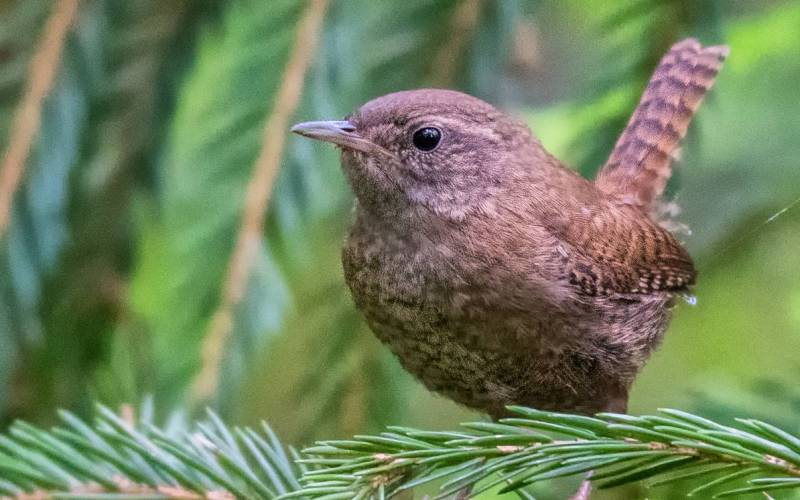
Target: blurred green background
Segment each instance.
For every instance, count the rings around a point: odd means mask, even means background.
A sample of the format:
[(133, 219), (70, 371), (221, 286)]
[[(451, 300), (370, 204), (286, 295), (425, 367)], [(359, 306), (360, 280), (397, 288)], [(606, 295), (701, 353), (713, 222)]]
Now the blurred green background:
[[(275, 112), (276, 95), (296, 45), (297, 25), (317, 3), (298, 0), (125, 0), (84, 0), (66, 45), (54, 88), (43, 106), (41, 126), (12, 206), (10, 225), (0, 234), (0, 424), (20, 417), (47, 425), (61, 406), (89, 415), (94, 401), (135, 404), (151, 394), (162, 415), (179, 407), (192, 415), (211, 404), (231, 423), (253, 423), (266, 418), (289, 444), (376, 431), (388, 423), (447, 429), (464, 420), (482, 418), (429, 393), (412, 380), (369, 332), (354, 309), (341, 274), (338, 252), (350, 218), (351, 198), (333, 148), (277, 132), (285, 147), (251, 265), (245, 267), (242, 297), (225, 304), (225, 288), (266, 123)], [(800, 205), (766, 222), (800, 196), (800, 8), (797, 1), (735, 0), (667, 0), (663, 1), (539, 0), (330, 0), (292, 121), (341, 117), (369, 99), (394, 90), (430, 86), (462, 89), (526, 119), (551, 152), (589, 176), (604, 162), (658, 59), (672, 43), (686, 36), (731, 46), (731, 55), (691, 129), (670, 191), (682, 210), (679, 219), (692, 230), (681, 234), (698, 263), (697, 305), (681, 304), (663, 345), (636, 382), (630, 410), (635, 413), (674, 406), (726, 419), (740, 414), (764, 419), (800, 431)], [(15, 109), (24, 93), (30, 60), (55, 1), (0, 0), (0, 146), (6, 149)], [(219, 344), (205, 343), (221, 310), (230, 312), (229, 335)]]

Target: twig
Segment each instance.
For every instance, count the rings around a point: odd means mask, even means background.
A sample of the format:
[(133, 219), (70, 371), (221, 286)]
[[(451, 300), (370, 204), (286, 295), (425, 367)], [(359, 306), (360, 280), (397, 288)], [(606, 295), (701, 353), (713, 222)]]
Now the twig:
[(241, 301), (245, 293), (251, 268), (262, 240), (265, 215), (272, 187), (282, 155), (290, 119), (299, 102), (306, 73), (312, 60), (328, 1), (324, 0), (311, 0), (298, 26), (293, 51), (288, 62), (270, 115), (264, 128), (262, 147), (247, 189), (244, 212), (235, 245), (224, 282), (220, 304), (213, 315), (203, 344), (201, 369), (194, 381), (191, 392), (192, 400), (197, 403), (209, 400), (217, 390), (220, 367), (225, 351), (225, 346), (234, 326), (234, 310)]
[(575, 494), (569, 500), (588, 500), (590, 497), (592, 486), (590, 481), (587, 477), (587, 479), (583, 480), (579, 488)]
[(24, 176), (26, 166), (33, 142), (40, 128), (42, 107), (54, 84), (60, 64), (67, 35), (77, 16), (79, 4), (79, 0), (58, 0), (44, 28), (42, 37), (31, 60), (28, 80), (25, 92), (16, 111), (7, 147), (0, 170), (0, 238), (2, 238), (9, 223), (14, 196)]
[(447, 87), (452, 85), (462, 55), (477, 25), (483, 5), (483, 0), (462, 0), (455, 10), (452, 17), (449, 36), (447, 40), (437, 52), (433, 62), (431, 77), (432, 84), (437, 87)]

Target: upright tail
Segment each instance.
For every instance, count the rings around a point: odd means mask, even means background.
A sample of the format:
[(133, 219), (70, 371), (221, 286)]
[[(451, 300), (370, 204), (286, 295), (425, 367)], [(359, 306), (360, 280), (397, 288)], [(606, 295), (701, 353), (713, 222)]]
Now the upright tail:
[(650, 210), (654, 201), (661, 195), (671, 174), (673, 158), (703, 97), (711, 87), (729, 51), (727, 46), (702, 47), (697, 40), (690, 38), (675, 44), (659, 63), (634, 113), (615, 146), (608, 161), (599, 172), (595, 182), (600, 189), (616, 197), (625, 203)]

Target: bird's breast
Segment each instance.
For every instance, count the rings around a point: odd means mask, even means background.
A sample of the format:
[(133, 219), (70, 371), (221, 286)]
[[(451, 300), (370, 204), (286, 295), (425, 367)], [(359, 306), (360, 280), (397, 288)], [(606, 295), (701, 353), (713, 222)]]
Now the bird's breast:
[[(422, 241), (356, 223), (343, 249), (344, 274), (357, 306), (378, 338), (397, 356), (403, 367), (429, 388), (465, 405), (496, 415), (503, 414), (505, 405), (524, 402), (542, 407), (555, 408), (566, 400), (577, 397), (572, 388), (583, 382), (572, 380), (571, 370), (560, 370), (557, 365), (568, 355), (560, 343), (538, 343), (534, 340), (540, 331), (551, 331), (558, 322), (547, 316), (537, 317), (528, 310), (518, 315), (500, 311), (509, 301), (508, 297), (495, 297), (492, 292), (497, 286), (483, 286), (481, 274), (464, 266), (464, 255), (455, 254), (463, 249), (430, 240)], [(525, 349), (498, 348), (499, 343), (509, 342), (518, 333), (524, 337)], [(514, 288), (514, 283), (508, 282), (506, 290)], [(455, 265), (452, 258), (458, 258), (460, 265)]]
[(414, 240), (356, 225), (346, 243), (343, 252), (343, 265), (345, 277), (357, 306), (378, 338), (397, 356), (404, 368), (423, 382), (428, 388), (466, 405), (492, 412), (501, 410), (504, 404), (517, 399), (516, 392), (521, 385), (518, 381), (524, 379), (525, 360), (467, 345), (461, 322), (454, 315), (453, 293), (441, 284), (441, 280), (459, 281), (456, 270), (448, 263), (453, 249), (443, 244)]
[(407, 232), (357, 220), (343, 249), (343, 270), (356, 304), (376, 336), (392, 350), (406, 370), (422, 381), (428, 388), (468, 406), (500, 416), (506, 404), (525, 404), (545, 409), (569, 408), (580, 411), (619, 410), (619, 394), (623, 393), (665, 328), (668, 314), (667, 299), (654, 298), (621, 306), (604, 297), (565, 301), (559, 284), (537, 274), (537, 268), (510, 268), (504, 255), (487, 251), (475, 256), (472, 243), (491, 239), (492, 235), (474, 233), (468, 242), (440, 241), (421, 230)]

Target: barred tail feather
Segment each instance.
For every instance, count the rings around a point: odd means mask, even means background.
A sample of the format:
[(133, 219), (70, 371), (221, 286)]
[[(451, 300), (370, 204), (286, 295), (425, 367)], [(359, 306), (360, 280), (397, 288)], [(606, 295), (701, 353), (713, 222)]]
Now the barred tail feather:
[(695, 113), (705, 95), (711, 87), (729, 51), (727, 46), (702, 47), (697, 40), (690, 38), (675, 44), (659, 63), (632, 117), (615, 146), (608, 161), (599, 172), (596, 181), (598, 187), (625, 203), (649, 210), (662, 193), (671, 174), (673, 159)]

